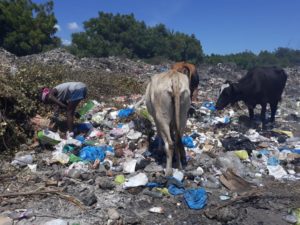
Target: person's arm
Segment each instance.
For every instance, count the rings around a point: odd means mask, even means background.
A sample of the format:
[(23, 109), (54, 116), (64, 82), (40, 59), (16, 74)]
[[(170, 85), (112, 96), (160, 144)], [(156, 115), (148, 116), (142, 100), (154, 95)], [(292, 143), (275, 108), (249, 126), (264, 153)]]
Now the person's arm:
[(67, 105), (63, 103), (56, 98), (57, 92), (57, 90), (56, 89), (52, 89), (49, 94), (49, 97), (48, 97), (50, 101), (58, 105), (63, 108), (67, 108)]

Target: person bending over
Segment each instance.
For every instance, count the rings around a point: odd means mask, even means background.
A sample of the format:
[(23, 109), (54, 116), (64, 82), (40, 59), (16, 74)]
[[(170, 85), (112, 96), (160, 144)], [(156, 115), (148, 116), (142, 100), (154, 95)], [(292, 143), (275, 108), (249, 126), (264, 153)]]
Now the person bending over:
[(44, 103), (54, 103), (56, 106), (56, 108), (54, 116), (58, 116), (58, 112), (59, 108), (65, 110), (66, 112), (67, 121), (68, 135), (72, 136), (74, 135), (73, 130), (74, 117), (76, 108), (81, 100), (86, 98), (87, 92), (87, 88), (85, 84), (81, 82), (67, 82), (58, 85), (51, 89), (46, 87), (42, 88), (41, 99)]

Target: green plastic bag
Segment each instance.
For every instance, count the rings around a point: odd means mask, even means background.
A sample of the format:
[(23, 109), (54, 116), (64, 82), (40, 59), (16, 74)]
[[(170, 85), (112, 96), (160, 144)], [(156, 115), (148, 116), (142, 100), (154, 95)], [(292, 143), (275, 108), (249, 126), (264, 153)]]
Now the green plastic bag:
[(72, 153), (69, 157), (69, 162), (72, 163), (82, 161), (81, 158), (73, 154)]

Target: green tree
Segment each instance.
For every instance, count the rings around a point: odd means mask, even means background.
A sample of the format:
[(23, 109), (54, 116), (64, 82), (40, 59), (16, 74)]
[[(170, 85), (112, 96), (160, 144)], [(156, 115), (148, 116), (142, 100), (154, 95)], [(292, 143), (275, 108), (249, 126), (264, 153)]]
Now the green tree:
[(37, 53), (51, 49), (60, 45), (60, 39), (54, 35), (57, 30), (54, 26), (57, 22), (53, 12), (53, 1), (50, 1), (43, 4), (36, 4), (29, 0), (1, 0), (0, 3), (0, 45), (9, 51), (19, 56)]
[(231, 62), (235, 63), (239, 67), (245, 69), (249, 69), (255, 66), (278, 66), (282, 67), (300, 65), (300, 50), (296, 50), (288, 48), (283, 48), (281, 47), (272, 52), (266, 51), (262, 51), (257, 55), (249, 51), (247, 51), (240, 53), (225, 55), (219, 55), (213, 54), (209, 56), (205, 56), (205, 62), (209, 64), (216, 64), (220, 62), (224, 63)]
[(97, 57), (103, 57), (111, 55), (120, 56), (125, 56), (131, 58), (140, 58), (144, 59), (159, 58), (159, 57), (179, 61), (184, 60), (198, 63), (202, 61), (203, 55), (202, 48), (200, 42), (196, 39), (194, 35), (190, 36), (182, 33), (177, 32), (175, 33), (166, 28), (164, 24), (159, 24), (153, 27), (149, 27), (143, 22), (137, 21), (133, 14), (125, 15), (118, 14), (114, 15), (110, 13), (99, 12), (98, 17), (96, 18), (92, 18), (84, 23), (84, 32), (76, 33), (72, 34), (72, 44), (69, 48), (72, 53), (80, 57), (90, 56)]

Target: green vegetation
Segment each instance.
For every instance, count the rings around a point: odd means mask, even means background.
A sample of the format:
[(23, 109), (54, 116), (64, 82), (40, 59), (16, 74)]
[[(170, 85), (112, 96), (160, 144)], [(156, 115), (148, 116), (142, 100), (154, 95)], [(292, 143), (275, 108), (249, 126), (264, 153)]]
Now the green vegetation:
[(194, 35), (188, 35), (178, 32), (174, 32), (169, 30), (162, 24), (151, 27), (146, 26), (144, 22), (140, 22), (136, 20), (133, 14), (127, 15), (122, 15), (118, 14), (114, 15), (110, 13), (99, 12), (98, 17), (84, 22), (84, 32), (74, 33), (72, 36), (72, 44), (69, 48), (72, 53), (80, 57), (104, 57), (113, 55), (116, 56), (122, 56), (132, 58), (150, 59), (159, 57), (176, 61), (189, 61), (193, 63), (200, 63), (203, 58), (202, 46), (201, 45)]
[(57, 22), (53, 12), (53, 2), (51, 1), (44, 4), (36, 4), (29, 0), (0, 0), (0, 46), (13, 53), (20, 56), (37, 53), (51, 49), (60, 45), (60, 39), (54, 36), (56, 30), (55, 25)]
[(276, 66), (285, 67), (289, 66), (300, 65), (300, 50), (296, 50), (287, 48), (279, 48), (273, 52), (262, 51), (257, 55), (251, 52), (247, 51), (241, 53), (225, 55), (219, 55), (213, 54), (209, 56), (206, 56), (204, 61), (209, 64), (226, 63), (233, 62), (239, 67), (243, 69), (247, 69), (251, 68), (255, 66)]
[(99, 71), (73, 70), (62, 65), (48, 65), (35, 63), (29, 64), (19, 65), (19, 70), (14, 76), (8, 72), (0, 75), (0, 152), (3, 150), (13, 149), (21, 144), (26, 142), (34, 133), (30, 120), (35, 114), (45, 115), (51, 111), (52, 106), (47, 104), (41, 103), (39, 99), (39, 94), (42, 87), (53, 87), (62, 82), (75, 81), (80, 81), (86, 83), (88, 87), (88, 99), (96, 99), (100, 101), (107, 101), (111, 99), (107, 97), (143, 93), (145, 89), (145, 85), (140, 83), (132, 77), (124, 74), (99, 73)]

